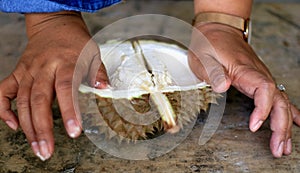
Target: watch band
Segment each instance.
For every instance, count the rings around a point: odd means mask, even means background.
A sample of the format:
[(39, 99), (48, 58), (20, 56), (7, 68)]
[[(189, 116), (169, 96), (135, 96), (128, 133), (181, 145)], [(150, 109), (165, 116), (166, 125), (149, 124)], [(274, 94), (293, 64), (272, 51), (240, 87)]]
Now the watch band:
[(245, 41), (250, 42), (250, 34), (251, 26), (250, 19), (245, 19), (241, 17), (236, 16), (222, 13), (212, 12), (201, 12), (203, 13), (198, 13), (193, 20), (193, 26), (195, 26), (199, 24), (212, 23), (218, 23), (230, 26), (240, 30), (243, 32), (243, 36)]

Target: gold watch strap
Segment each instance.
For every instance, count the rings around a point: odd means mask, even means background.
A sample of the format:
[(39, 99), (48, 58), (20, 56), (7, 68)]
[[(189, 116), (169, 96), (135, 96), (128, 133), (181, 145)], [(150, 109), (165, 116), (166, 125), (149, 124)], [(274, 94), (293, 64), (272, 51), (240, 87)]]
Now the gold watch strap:
[(201, 24), (210, 23), (218, 23), (227, 25), (233, 27), (242, 31), (244, 36), (244, 39), (249, 42), (249, 36), (250, 30), (249, 32), (250, 26), (250, 21), (249, 19), (245, 19), (241, 17), (236, 16), (222, 13), (212, 12), (201, 12), (203, 13), (198, 13), (195, 17), (193, 21), (193, 26), (196, 26)]

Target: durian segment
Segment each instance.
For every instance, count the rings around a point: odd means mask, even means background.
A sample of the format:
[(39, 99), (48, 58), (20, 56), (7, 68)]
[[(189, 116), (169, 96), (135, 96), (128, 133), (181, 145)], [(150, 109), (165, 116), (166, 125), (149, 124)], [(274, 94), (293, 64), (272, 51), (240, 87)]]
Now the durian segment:
[(151, 73), (152, 81), (156, 90), (159, 91), (164, 88), (172, 85), (172, 82), (171, 75), (170, 75), (166, 66), (157, 56), (151, 56), (145, 55), (145, 54), (139, 42), (140, 41), (135, 41), (132, 43), (137, 55), (141, 62), (143, 62), (145, 66), (149, 73)]
[(119, 90), (127, 90), (132, 88), (135, 89), (143, 90), (142, 86), (145, 88), (150, 88), (154, 86), (152, 82), (152, 78), (150, 73), (149, 73), (145, 67), (137, 57), (139, 56), (135, 55), (133, 56), (124, 56), (124, 58), (121, 64), (117, 69), (115, 73), (114, 72), (110, 78), (110, 85), (114, 88), (118, 89)]
[(174, 113), (173, 108), (170, 103), (168, 99), (163, 93), (157, 92), (155, 93), (151, 93), (150, 96), (152, 100), (153, 100), (157, 107), (160, 115), (161, 115), (162, 121), (166, 122), (167, 126), (166, 128), (171, 130), (170, 131), (171, 133), (176, 132), (180, 129), (177, 128), (177, 123), (175, 119), (176, 118), (176, 114)]

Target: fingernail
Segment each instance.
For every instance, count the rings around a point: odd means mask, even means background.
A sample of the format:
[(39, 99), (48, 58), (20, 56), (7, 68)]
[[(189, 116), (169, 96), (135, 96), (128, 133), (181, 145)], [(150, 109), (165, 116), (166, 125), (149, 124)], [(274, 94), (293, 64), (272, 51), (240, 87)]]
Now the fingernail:
[(291, 139), (288, 139), (286, 145), (286, 149), (287, 153), (285, 154), (290, 154), (292, 151), (292, 144)]
[(35, 141), (31, 143), (31, 146), (34, 153), (40, 160), (45, 161), (46, 160), (41, 154), (39, 150), (39, 144)]
[(279, 145), (277, 149), (277, 151), (276, 155), (279, 157), (281, 157), (283, 152), (284, 142), (282, 141)]
[(95, 88), (99, 88), (101, 84), (101, 82), (96, 81), (94, 86)]
[(263, 123), (262, 119), (261, 121), (260, 119), (255, 125), (252, 130), (254, 132), (258, 130), (261, 126)]
[(39, 140), (39, 153), (38, 151), (37, 156), (43, 161), (44, 161), (50, 158), (51, 156), (51, 154), (49, 152), (48, 145), (46, 141), (45, 140), (41, 140), (40, 142)]
[(102, 82), (96, 81), (94, 87), (98, 89), (103, 89), (108, 87), (108, 83), (105, 81)]
[(39, 146), (37, 142), (35, 141), (31, 143), (31, 146), (34, 153), (35, 154), (37, 155), (39, 152)]
[(73, 119), (71, 119), (67, 121), (67, 127), (68, 133), (71, 138), (75, 138), (76, 137), (80, 134), (81, 130), (79, 126), (77, 125)]
[(11, 121), (6, 121), (5, 123), (12, 129), (16, 131), (17, 129), (17, 125)]

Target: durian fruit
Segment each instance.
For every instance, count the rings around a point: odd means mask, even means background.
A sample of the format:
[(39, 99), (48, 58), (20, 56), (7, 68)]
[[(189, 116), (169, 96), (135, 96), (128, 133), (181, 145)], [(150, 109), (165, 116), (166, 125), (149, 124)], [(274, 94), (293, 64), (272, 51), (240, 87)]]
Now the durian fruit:
[[(174, 44), (165, 43), (152, 40), (131, 40), (120, 43), (116, 42), (100, 45), (101, 54), (101, 58), (107, 70), (110, 82), (110, 87), (106, 89), (96, 89), (83, 84), (79, 87), (79, 102), (83, 121), (89, 127), (93, 127), (97, 134), (105, 135), (109, 139), (115, 139), (120, 142), (124, 140), (133, 141), (147, 139), (161, 134), (165, 132), (176, 133), (190, 122), (196, 119), (198, 114), (202, 110), (206, 111), (210, 103), (217, 103), (216, 98), (220, 96), (212, 91), (210, 86), (196, 78), (188, 66), (187, 57), (187, 51), (181, 47)], [(97, 111), (92, 111), (91, 101), (96, 103)], [(95, 120), (95, 113), (98, 120)]]

